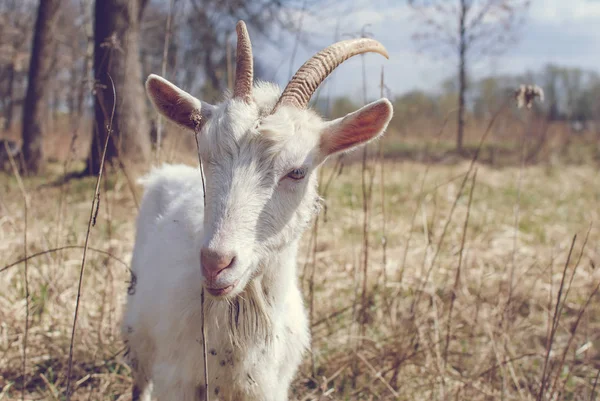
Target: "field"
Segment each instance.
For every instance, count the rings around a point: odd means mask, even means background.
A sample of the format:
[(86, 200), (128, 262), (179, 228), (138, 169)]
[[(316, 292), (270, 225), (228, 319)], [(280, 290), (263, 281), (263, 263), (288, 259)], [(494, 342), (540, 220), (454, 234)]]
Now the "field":
[[(292, 388), (295, 399), (350, 400), (387, 399), (413, 400), (595, 400), (600, 369), (600, 271), (600, 180), (599, 169), (591, 164), (544, 163), (524, 166), (495, 167), (466, 160), (449, 164), (432, 164), (398, 160), (369, 161), (364, 169), (357, 152), (352, 163), (332, 160), (320, 171), (323, 208), (311, 231), (305, 232), (299, 267), (306, 304), (311, 314), (313, 344)], [(20, 399), (23, 382), (23, 355), (26, 361), (25, 399), (64, 400), (70, 340), (88, 221), (96, 182), (94, 177), (59, 182), (63, 164), (57, 162), (46, 176), (23, 179), (23, 188), (13, 173), (0, 174), (0, 400)], [(108, 169), (100, 185), (100, 203), (90, 235), (73, 350), (73, 400), (130, 400), (130, 373), (122, 358), (124, 346), (119, 337), (120, 316), (129, 278), (128, 270), (134, 235), (134, 218), (142, 190), (131, 181), (147, 168), (128, 171)], [(165, 152), (165, 157), (194, 164), (194, 155)]]

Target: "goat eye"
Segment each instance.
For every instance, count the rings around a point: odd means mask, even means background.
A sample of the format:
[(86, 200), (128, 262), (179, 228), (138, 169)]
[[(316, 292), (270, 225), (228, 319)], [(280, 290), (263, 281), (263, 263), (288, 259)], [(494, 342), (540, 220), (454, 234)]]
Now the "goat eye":
[(301, 168), (297, 168), (292, 170), (287, 174), (287, 177), (292, 179), (295, 180), (299, 180), (304, 178), (306, 173), (305, 169)]

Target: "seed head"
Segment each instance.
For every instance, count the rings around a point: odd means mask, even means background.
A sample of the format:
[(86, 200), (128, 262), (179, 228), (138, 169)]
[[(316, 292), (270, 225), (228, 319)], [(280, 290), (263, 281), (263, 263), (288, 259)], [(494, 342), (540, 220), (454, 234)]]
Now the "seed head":
[(539, 98), (540, 102), (543, 102), (544, 96), (543, 89), (536, 85), (527, 85), (521, 84), (519, 88), (515, 92), (514, 96), (517, 101), (517, 107), (521, 108), (525, 105), (529, 110), (532, 106), (533, 102), (536, 98)]

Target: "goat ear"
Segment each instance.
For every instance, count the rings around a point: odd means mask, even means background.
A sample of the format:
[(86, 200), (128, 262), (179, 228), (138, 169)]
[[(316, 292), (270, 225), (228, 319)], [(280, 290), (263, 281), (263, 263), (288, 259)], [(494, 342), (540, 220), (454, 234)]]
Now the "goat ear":
[(159, 113), (182, 127), (193, 130), (199, 130), (207, 118), (209, 118), (212, 106), (202, 102), (158, 75), (151, 74), (146, 81), (146, 91), (148, 96)]
[(393, 114), (393, 108), (390, 102), (386, 99), (381, 99), (363, 107), (360, 109), (341, 118), (328, 122), (325, 128), (321, 133), (320, 144), (320, 152), (324, 158), (335, 153), (347, 151), (355, 147), (363, 144), (377, 137), (383, 133), (391, 119)]

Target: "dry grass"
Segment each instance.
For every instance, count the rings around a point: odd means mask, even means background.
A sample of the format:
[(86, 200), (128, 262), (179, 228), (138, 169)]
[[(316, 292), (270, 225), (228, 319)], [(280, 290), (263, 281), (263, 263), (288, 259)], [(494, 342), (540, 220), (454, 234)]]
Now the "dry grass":
[[(476, 164), (477, 180), (470, 176), (459, 192), (469, 163), (426, 166), (422, 164), (396, 161), (385, 163), (386, 265), (383, 269), (382, 229), (384, 221), (379, 189), (381, 174), (362, 171), (360, 164), (347, 165), (330, 183), (315, 242), (310, 243), (310, 233), (305, 234), (299, 265), (305, 297), (314, 296), (312, 361), (308, 354), (292, 390), (297, 399), (506, 400), (594, 399), (600, 363), (600, 298), (594, 292), (600, 278), (594, 267), (600, 263), (599, 169), (589, 166), (544, 165), (525, 167), (519, 183), (519, 167), (498, 169)], [(95, 180), (91, 178), (70, 181), (62, 186), (47, 186), (56, 175), (25, 179), (25, 189), (29, 197), (27, 243), (30, 304), (25, 388), (27, 399), (64, 399), (68, 353), (81, 258)], [(127, 266), (133, 245), (136, 204), (122, 170), (108, 170), (102, 186), (97, 224), (92, 228), (74, 348), (73, 400), (130, 400), (130, 375), (121, 358), (123, 347), (117, 331), (129, 277)], [(0, 400), (20, 399), (26, 306), (22, 263), (0, 271)], [(14, 176), (0, 172), (0, 269), (24, 257), (24, 198)], [(373, 179), (369, 224), (368, 289), (362, 291), (364, 229), (361, 174)], [(193, 147), (193, 139), (169, 136), (161, 153), (165, 159), (196, 163), (194, 155), (177, 150)], [(333, 163), (324, 170), (323, 177), (330, 177)], [(66, 246), (72, 247), (60, 251), (37, 253)], [(352, 313), (356, 301), (362, 313)], [(381, 166), (371, 163), (368, 168), (378, 170)]]
[[(500, 112), (491, 128), (491, 132), (482, 149), (479, 159), (483, 163), (496, 166), (519, 166), (521, 161), (521, 149), (524, 149), (527, 164), (577, 164), (598, 163), (600, 159), (600, 130), (589, 130), (582, 132), (573, 132), (568, 123), (563, 121), (549, 121), (543, 116), (536, 116), (531, 113), (517, 113), (509, 109)], [(444, 131), (438, 136), (439, 127), (443, 124), (438, 119), (421, 117), (404, 121), (398, 118), (392, 121), (394, 132), (393, 139), (389, 141), (384, 151), (386, 158), (419, 161), (423, 162), (430, 161), (448, 163), (455, 163), (465, 158), (456, 153), (456, 127), (455, 114), (451, 113)], [(464, 137), (464, 152), (468, 156), (473, 154), (486, 127), (490, 117), (478, 120), (471, 117), (466, 123)], [(433, 147), (431, 142), (439, 136), (439, 141)]]

